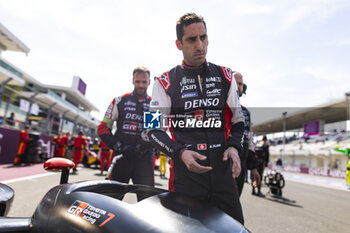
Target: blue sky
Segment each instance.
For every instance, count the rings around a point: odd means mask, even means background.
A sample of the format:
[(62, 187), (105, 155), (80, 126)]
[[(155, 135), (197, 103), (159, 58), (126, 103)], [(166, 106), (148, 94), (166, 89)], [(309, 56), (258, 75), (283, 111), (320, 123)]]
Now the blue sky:
[[(204, 17), (207, 23), (209, 42), (207, 59), (211, 62), (229, 67), (242, 73), (248, 86), (247, 95), (241, 99), (241, 103), (249, 107), (310, 107), (343, 97), (345, 92), (350, 92), (349, 76), (350, 66), (350, 1), (345, 0), (235, 1), (230, 0), (196, 1), (171, 1), (151, 0), (147, 1), (79, 0), (0, 0), (0, 22), (32, 50), (27, 56), (16, 52), (3, 52), (2, 56), (33, 77), (44, 83), (65, 86), (71, 86), (73, 76), (78, 74), (87, 84), (87, 98), (101, 110), (97, 117), (102, 118), (104, 112), (113, 97), (132, 91), (132, 69), (142, 64), (150, 69), (153, 76), (168, 70), (182, 61), (182, 53), (175, 48), (175, 25), (178, 18), (185, 13), (194, 12)], [(151, 94), (151, 87), (147, 93)]]

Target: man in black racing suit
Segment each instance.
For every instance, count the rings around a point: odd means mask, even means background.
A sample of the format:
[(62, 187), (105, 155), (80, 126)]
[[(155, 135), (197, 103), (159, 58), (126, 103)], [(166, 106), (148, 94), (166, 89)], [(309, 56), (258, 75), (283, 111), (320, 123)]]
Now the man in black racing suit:
[(241, 143), (244, 124), (244, 120), (238, 98), (237, 89), (230, 69), (205, 62), (206, 53), (208, 42), (205, 23), (202, 17), (192, 14), (186, 14), (180, 18), (177, 24), (177, 39), (176, 43), (179, 50), (182, 50), (184, 58), (183, 64), (176, 67), (156, 78), (153, 88), (151, 106), (155, 120), (160, 111), (165, 122), (165, 126), (169, 126), (172, 134), (172, 139), (165, 133), (164, 129), (154, 129), (148, 130), (148, 139), (160, 150), (172, 158), (174, 162), (174, 188), (176, 192), (180, 192), (210, 202), (243, 224), (244, 223), (242, 211), (234, 178), (240, 174), (240, 161), (237, 153), (243, 149)]
[[(133, 73), (133, 77), (134, 91), (113, 99), (106, 112), (103, 120), (98, 127), (98, 134), (101, 139), (107, 146), (116, 150), (121, 150), (123, 157), (117, 161), (112, 170), (111, 179), (128, 184), (131, 177), (134, 184), (140, 184), (154, 186), (154, 173), (152, 155), (153, 148), (150, 143), (146, 142), (141, 139), (141, 133), (143, 130), (143, 112), (148, 111), (151, 97), (147, 95), (147, 88), (150, 82), (150, 74), (149, 70), (143, 67), (136, 67)], [(117, 123), (117, 131), (113, 136), (112, 132), (112, 127), (115, 120)], [(138, 201), (150, 196), (143, 194), (137, 194)], [(116, 148), (118, 144), (122, 148)]]

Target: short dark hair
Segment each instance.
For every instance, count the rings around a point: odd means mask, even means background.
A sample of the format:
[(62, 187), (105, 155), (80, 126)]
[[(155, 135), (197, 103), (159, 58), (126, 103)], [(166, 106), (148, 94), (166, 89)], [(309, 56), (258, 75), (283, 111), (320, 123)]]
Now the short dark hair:
[(150, 78), (150, 73), (149, 69), (145, 68), (147, 67), (140, 66), (138, 67), (136, 67), (133, 71), (133, 75), (134, 77), (135, 73), (147, 73)]
[(189, 25), (193, 23), (203, 23), (206, 29), (206, 24), (203, 17), (201, 16), (199, 16), (194, 13), (188, 13), (182, 16), (181, 16), (177, 22), (176, 27), (177, 40), (181, 41), (182, 43), (182, 38), (184, 34), (184, 27)]

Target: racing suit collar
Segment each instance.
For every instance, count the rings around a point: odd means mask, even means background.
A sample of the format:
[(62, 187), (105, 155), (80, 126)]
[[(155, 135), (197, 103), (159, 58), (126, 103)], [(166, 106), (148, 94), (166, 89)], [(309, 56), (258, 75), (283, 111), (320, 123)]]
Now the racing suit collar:
[(209, 65), (207, 61), (205, 61), (202, 65), (198, 66), (192, 66), (185, 64), (185, 63), (183, 60), (181, 67), (183, 69), (186, 76), (195, 76), (199, 75), (202, 76), (206, 76), (210, 75)]
[(203, 63), (199, 66), (191, 66), (186, 64), (184, 60), (182, 62), (182, 66), (183, 68), (192, 69), (202, 69), (203, 67), (203, 66), (207, 65), (205, 66), (209, 66), (209, 65), (205, 59), (205, 62)]
[(134, 91), (130, 94), (133, 96), (140, 102), (142, 102), (146, 100), (147, 98), (147, 94), (143, 95), (145, 96), (141, 96), (137, 95)]

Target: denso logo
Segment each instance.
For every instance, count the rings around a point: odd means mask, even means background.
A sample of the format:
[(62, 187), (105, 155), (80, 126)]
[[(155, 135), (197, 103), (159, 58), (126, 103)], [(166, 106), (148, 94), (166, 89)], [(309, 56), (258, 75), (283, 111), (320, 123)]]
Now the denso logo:
[(205, 99), (200, 99), (196, 100), (188, 101), (185, 102), (185, 110), (192, 108), (207, 107), (214, 106), (218, 106), (219, 102), (219, 98), (209, 98)]
[(142, 115), (139, 115), (135, 113), (127, 113), (125, 117), (127, 119), (137, 120), (142, 121), (143, 119)]

